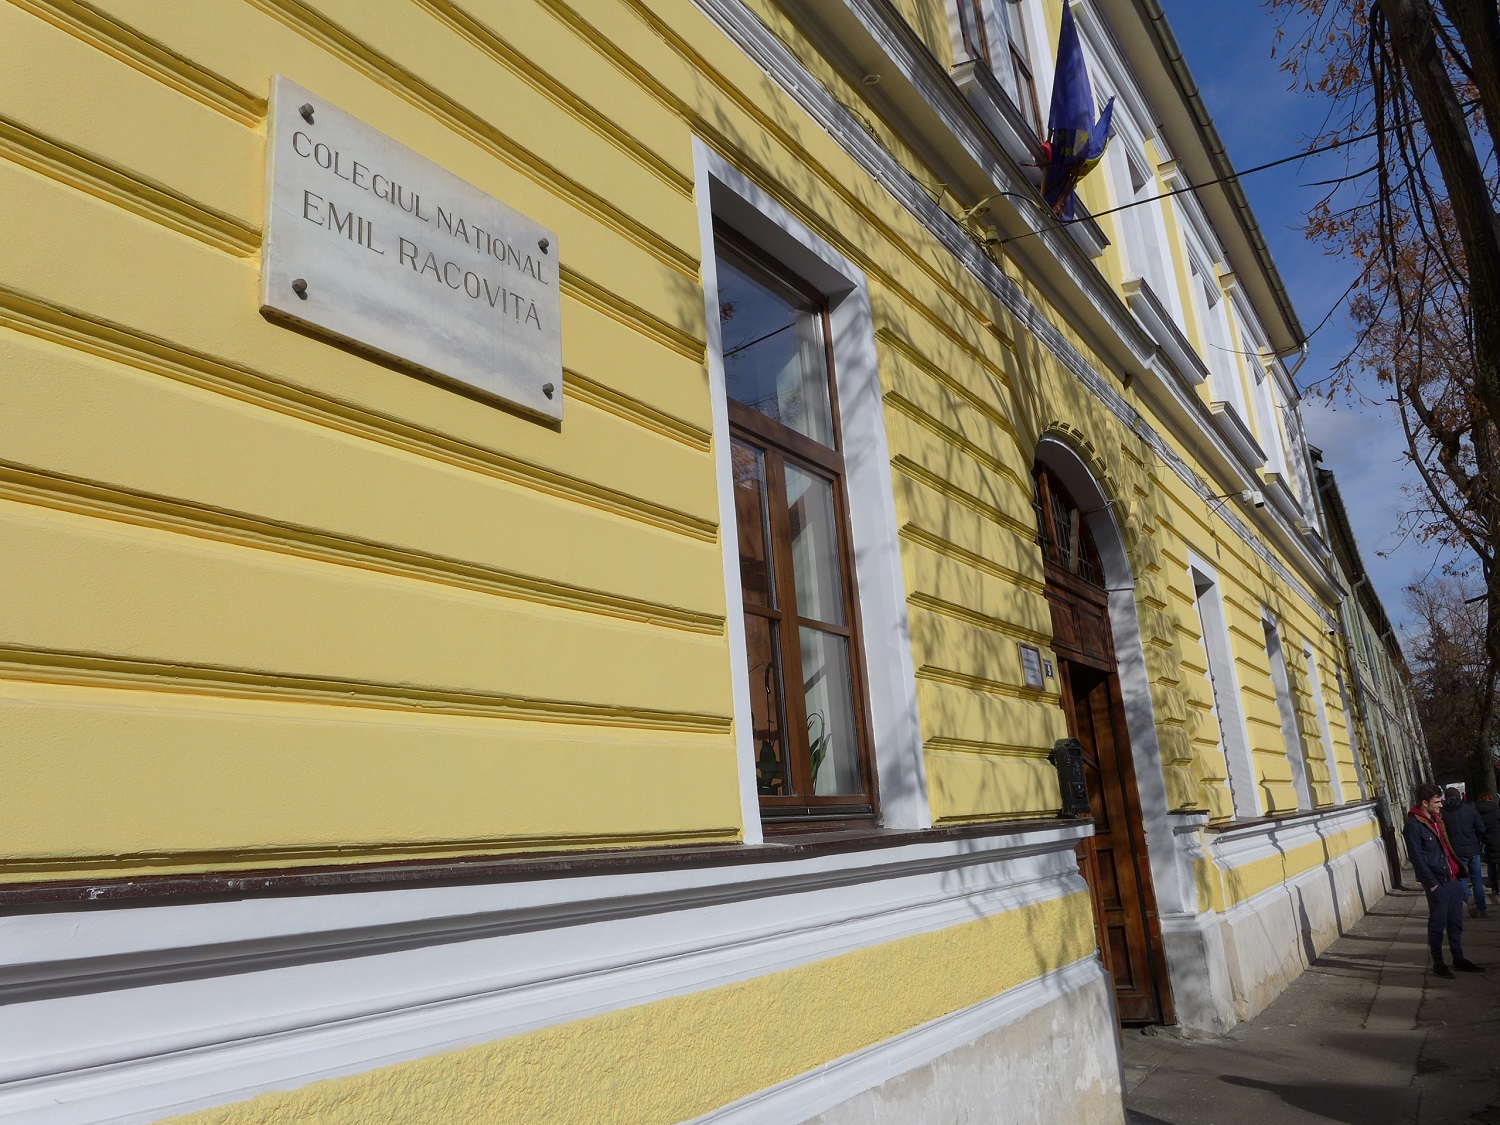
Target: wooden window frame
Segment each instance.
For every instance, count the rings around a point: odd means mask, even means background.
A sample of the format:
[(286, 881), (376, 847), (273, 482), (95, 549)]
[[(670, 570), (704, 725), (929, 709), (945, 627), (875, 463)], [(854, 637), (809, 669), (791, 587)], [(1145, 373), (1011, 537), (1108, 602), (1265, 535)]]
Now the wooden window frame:
[(982, 0), (955, 0), (961, 39), (965, 50), (971, 59), (990, 61), (988, 37), (985, 25)]
[[(1045, 561), (1057, 570), (1090, 587), (1103, 588), (1104, 583), (1102, 562), (1085, 519), (1086, 515), (1061, 480), (1044, 466), (1038, 465), (1034, 470), (1035, 491), (1039, 538)], [(1066, 556), (1061, 549), (1062, 538), (1058, 535), (1056, 521), (1059, 503), (1068, 510), (1071, 550)]]
[[(1022, 112), (1029, 120), (1038, 138), (1044, 139), (1046, 135), (1045, 123), (1042, 118), (1033, 75), (1029, 65), (1013, 39), (1008, 43), (1013, 75)], [(1008, 0), (999, 0), (1003, 3)]]
[[(820, 316), (832, 445), (828, 446), (728, 397), (729, 438), (759, 451), (764, 459), (769, 528), (768, 549), (777, 607), (744, 604), (743, 613), (769, 621), (777, 641), (784, 744), (790, 792), (786, 796), (758, 795), (763, 827), (785, 831), (814, 829), (832, 821), (878, 821), (879, 808), (868, 702), (867, 675), (855, 574), (832, 331), (828, 297), (746, 243), (733, 230), (715, 224), (715, 254), (752, 278), (789, 289), (816, 303)], [(864, 794), (819, 795), (813, 793), (806, 702), (799, 685), (803, 682), (799, 631), (804, 622), (810, 628), (846, 639), (856, 751)], [(786, 503), (785, 468), (789, 459), (795, 467), (831, 483), (845, 624), (837, 625), (797, 614), (791, 545), (790, 508)]]

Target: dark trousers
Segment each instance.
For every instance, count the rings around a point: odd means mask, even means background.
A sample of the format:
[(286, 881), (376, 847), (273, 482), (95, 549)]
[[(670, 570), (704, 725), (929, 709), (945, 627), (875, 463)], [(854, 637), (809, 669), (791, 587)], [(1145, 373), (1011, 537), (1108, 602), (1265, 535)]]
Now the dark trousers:
[(1460, 864), (1464, 869), (1464, 875), (1470, 886), (1475, 908), (1481, 914), (1486, 913), (1486, 902), (1483, 881), (1481, 877), (1481, 856), (1476, 855), (1467, 857), (1459, 857)]
[(1434, 965), (1443, 963), (1442, 946), (1443, 935), (1446, 930), (1450, 951), (1455, 962), (1463, 959), (1462, 934), (1464, 911), (1464, 880), (1455, 877), (1426, 894), (1429, 908), (1428, 939)]

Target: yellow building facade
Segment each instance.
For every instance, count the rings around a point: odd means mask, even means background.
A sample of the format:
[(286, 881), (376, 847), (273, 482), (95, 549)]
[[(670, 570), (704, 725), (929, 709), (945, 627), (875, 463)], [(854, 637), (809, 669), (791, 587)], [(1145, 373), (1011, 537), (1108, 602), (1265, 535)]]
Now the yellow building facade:
[[(3, 726), (0, 1116), (20, 1121), (864, 1122), (1120, 1120), (1119, 1021), (1222, 1030), (1256, 1013), (1386, 887), (1374, 798), (1338, 691), (1340, 596), (1295, 405), (1302, 331), (1155, 0), (1073, 6), (1099, 100), (1116, 97), (1114, 142), (1080, 193), (1088, 217), (1062, 225), (1038, 202), (1035, 163), (1062, 11), (1058, 0), (819, 0), (12, 0), (0, 5), (0, 173), (11, 219), (0, 242)], [(398, 237), (399, 182), (487, 196), (529, 244), (433, 223), (431, 244)], [(357, 246), (368, 267), (291, 277), (266, 218), (299, 158), (294, 211), (276, 213), (317, 268)], [(504, 284), (514, 321), (466, 350), (472, 314)]]

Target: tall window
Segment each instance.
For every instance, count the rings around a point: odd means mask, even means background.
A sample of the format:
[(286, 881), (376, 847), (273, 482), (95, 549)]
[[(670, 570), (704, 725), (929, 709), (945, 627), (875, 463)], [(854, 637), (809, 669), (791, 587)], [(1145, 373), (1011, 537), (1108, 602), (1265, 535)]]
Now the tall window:
[(1038, 137), (1044, 136), (1044, 126), (1030, 62), (1031, 54), (1019, 0), (957, 0), (959, 26), (964, 48), (971, 57), (984, 59), (1010, 95)]
[(1223, 604), (1216, 577), (1205, 568), (1195, 563), (1190, 571), (1206, 660), (1214, 714), (1219, 727), (1221, 748), (1225, 756), (1226, 778), (1235, 817), (1245, 819), (1260, 816), (1261, 809), (1254, 763), (1240, 700), (1238, 682), (1234, 669), (1234, 658)]
[(1368, 795), (1365, 773), (1365, 767), (1362, 757), (1355, 718), (1346, 682), (1341, 669), (1335, 667), (1341, 710), (1344, 718), (1354, 765), (1360, 800), (1365, 799)]
[(731, 432), (734, 498), (750, 688), (757, 787), (765, 819), (873, 817), (875, 811), (857, 614), (827, 308), (822, 296), (722, 231), (716, 239), (720, 331)]
[(1175, 309), (1176, 287), (1167, 281), (1169, 272), (1164, 253), (1165, 236), (1160, 224), (1160, 203), (1151, 200), (1160, 190), (1147, 165), (1143, 144), (1130, 123), (1126, 104), (1117, 100), (1115, 114), (1117, 136), (1106, 151), (1106, 164), (1110, 168), (1118, 204), (1135, 204), (1114, 216), (1122, 231), (1121, 241), (1129, 275), (1144, 279), (1160, 302), (1170, 310)]
[(1040, 542), (1045, 557), (1068, 572), (1093, 585), (1103, 585), (1102, 565), (1080, 509), (1054, 475), (1042, 466), (1035, 470), (1036, 490), (1036, 508)]
[(1212, 395), (1216, 400), (1231, 403), (1241, 419), (1247, 422), (1244, 397), (1240, 386), (1230, 339), (1225, 302), (1211, 266), (1199, 262), (1195, 256), (1190, 261), (1196, 310), (1202, 324), (1205, 364), (1210, 370)]
[(1299, 809), (1310, 810), (1313, 806), (1301, 733), (1298, 721), (1288, 665), (1277, 625), (1269, 619), (1263, 619), (1265, 642), (1293, 786), (1297, 795)]
[(1304, 648), (1303, 656), (1307, 669), (1309, 691), (1314, 702), (1317, 720), (1334, 803), (1343, 804), (1342, 782), (1339, 771), (1316, 655), (1311, 646), (1307, 644)]

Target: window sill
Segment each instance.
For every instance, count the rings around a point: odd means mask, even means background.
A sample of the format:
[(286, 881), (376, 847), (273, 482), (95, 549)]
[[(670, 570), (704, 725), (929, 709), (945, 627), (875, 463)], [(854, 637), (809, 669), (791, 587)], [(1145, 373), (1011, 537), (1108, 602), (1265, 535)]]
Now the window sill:
[(1281, 827), (1317, 821), (1333, 815), (1344, 815), (1366, 809), (1374, 809), (1376, 802), (1371, 798), (1338, 805), (1322, 807), (1311, 810), (1300, 810), (1277, 816), (1264, 816), (1251, 819), (1219, 821), (1204, 825), (1204, 831), (1213, 834), (1218, 838), (1225, 839), (1240, 835), (1251, 836)]
[(956, 65), (951, 72), (952, 80), (1003, 150), (1027, 175), (1036, 186), (1040, 181), (1040, 170), (1036, 167), (1041, 157), (1040, 141), (1032, 127), (985, 61), (970, 59)]

